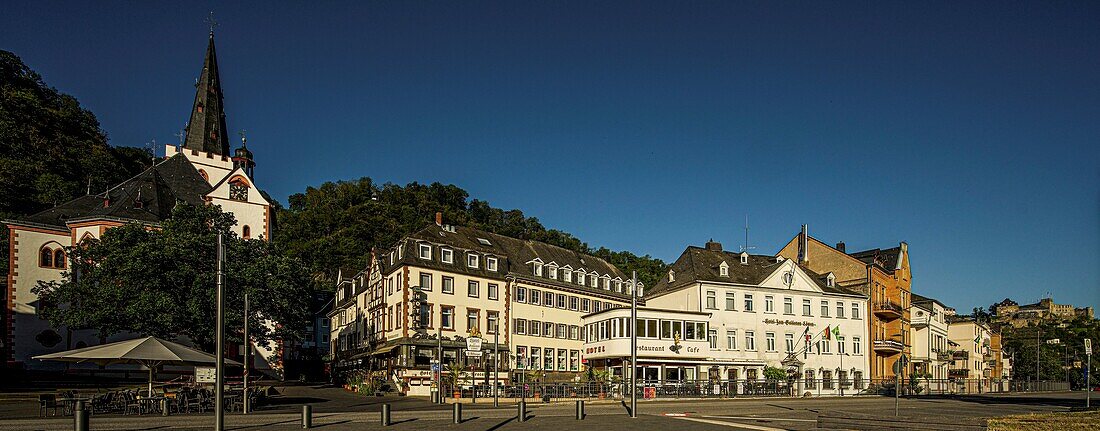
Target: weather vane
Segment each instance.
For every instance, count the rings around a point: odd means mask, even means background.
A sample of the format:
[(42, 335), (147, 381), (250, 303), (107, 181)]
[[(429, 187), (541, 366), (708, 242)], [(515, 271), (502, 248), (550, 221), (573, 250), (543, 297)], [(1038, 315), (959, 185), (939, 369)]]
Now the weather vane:
[(241, 138), (242, 146), (245, 145), (246, 141), (246, 131), (247, 130), (243, 129), (239, 131), (239, 134)]
[(210, 10), (208, 17), (204, 20), (209, 26), (211, 36), (214, 32), (214, 31), (218, 24), (216, 20), (214, 18), (214, 13)]

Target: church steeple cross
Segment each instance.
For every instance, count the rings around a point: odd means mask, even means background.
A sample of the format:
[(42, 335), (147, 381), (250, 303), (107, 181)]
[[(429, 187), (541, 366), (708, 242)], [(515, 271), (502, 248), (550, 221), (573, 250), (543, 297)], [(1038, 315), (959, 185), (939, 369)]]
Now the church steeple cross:
[(213, 32), (213, 29), (218, 26), (218, 21), (213, 20), (213, 11), (210, 11), (210, 15), (208, 15), (205, 21), (206, 21), (207, 25), (210, 25), (210, 33), (212, 36)]

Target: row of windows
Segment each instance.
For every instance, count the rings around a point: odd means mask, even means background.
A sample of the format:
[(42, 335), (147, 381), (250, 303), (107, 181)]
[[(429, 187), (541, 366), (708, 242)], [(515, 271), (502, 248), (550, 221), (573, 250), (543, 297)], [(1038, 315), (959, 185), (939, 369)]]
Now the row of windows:
[[(433, 290), (433, 281), (434, 277), (432, 273), (424, 272), (420, 272), (420, 282), (419, 286), (422, 291), (429, 292)], [(474, 298), (479, 298), (481, 294), (481, 282), (476, 280), (469, 280), (467, 284), (467, 296)], [(450, 276), (441, 276), (441, 286), (440, 291), (445, 294), (454, 294), (454, 278)], [(491, 300), (497, 300), (499, 293), (499, 284), (495, 283), (486, 283), (486, 297)], [(392, 294), (390, 286), (387, 286), (388, 294)]]
[[(439, 261), (443, 263), (450, 264), (454, 264), (455, 253), (454, 249), (443, 246), (438, 246)], [(471, 251), (465, 253), (466, 259), (466, 267), (472, 269), (479, 269), (481, 264), (481, 255)], [(421, 243), (418, 250), (418, 258), (425, 260), (433, 260), (433, 246), (429, 244)], [(494, 272), (498, 271), (498, 258), (491, 256), (485, 256), (485, 269)]]
[[(740, 350), (738, 343), (738, 330), (731, 329), (726, 331), (726, 350)], [(751, 351), (757, 351), (756, 336), (756, 331), (744, 330), (744, 350)], [(777, 334), (773, 332), (765, 332), (764, 348), (765, 352), (777, 352)], [(792, 333), (784, 333), (785, 352), (790, 353), (801, 351), (796, 342), (796, 335)], [(818, 353), (830, 354), (833, 340), (820, 340), (814, 343), (813, 349)], [(852, 355), (862, 355), (862, 337), (852, 337)], [(711, 330), (707, 333), (711, 349), (718, 349), (718, 339), (716, 330)], [(846, 339), (842, 336), (838, 336), (835, 341), (837, 346), (838, 353), (845, 354)], [(800, 339), (797, 343), (803, 343)]]
[[(821, 370), (821, 379), (822, 389), (829, 390), (834, 389), (833, 370)], [(808, 389), (816, 389), (817, 385), (816, 372), (812, 369), (808, 369), (804, 371), (805, 387)], [(854, 382), (852, 382), (854, 389), (863, 389), (864, 384), (862, 371), (852, 371)], [(847, 370), (841, 370), (837, 370), (839, 380), (841, 385), (846, 387), (849, 383)]]
[[(600, 275), (594, 271), (588, 272), (582, 269), (573, 270), (569, 265), (559, 268), (555, 263), (547, 264), (537, 261), (531, 262), (532, 268), (532, 272), (535, 276), (548, 278), (552, 280), (558, 280), (560, 276), (561, 281), (568, 283), (574, 283), (581, 286), (587, 286), (593, 288), (599, 288), (601, 287), (605, 290), (611, 290), (621, 293), (630, 293), (630, 283), (617, 278), (613, 280), (608, 274)], [(642, 291), (639, 287), (639, 297)]]
[(517, 335), (540, 336), (544, 337), (575, 340), (580, 340), (579, 326), (556, 323), (522, 319), (518, 318), (514, 320), (514, 333)]
[(548, 347), (544, 348), (536, 347), (516, 346), (516, 356), (517, 368), (521, 368), (552, 371), (579, 371), (580, 363), (580, 350), (557, 349)]
[[(831, 310), (835, 309), (835, 318), (845, 318), (845, 314), (848, 307), (843, 301), (836, 301), (833, 305), (827, 300), (820, 300), (820, 317), (830, 317)], [(751, 293), (744, 293), (743, 298), (743, 306), (740, 311), (753, 312), (757, 310), (755, 295)], [(706, 290), (705, 309), (717, 310), (719, 305), (717, 291)], [(737, 311), (737, 299), (736, 292), (725, 292), (724, 303), (724, 309), (728, 311)], [(783, 314), (790, 315), (795, 315), (795, 308), (794, 297), (783, 297)], [(775, 295), (764, 295), (764, 313), (775, 313)], [(801, 304), (801, 311), (803, 316), (812, 317), (813, 306), (811, 299), (802, 299)], [(860, 302), (851, 302), (850, 307), (850, 315), (852, 319), (861, 319)]]
[[(643, 319), (639, 318), (635, 328), (638, 338), (663, 339), (672, 340), (677, 339), (685, 341), (701, 341), (706, 339), (707, 329), (707, 322), (658, 319)], [(631, 336), (631, 326), (628, 318), (624, 317), (606, 319), (586, 325), (586, 335), (588, 343), (615, 338), (626, 338)]]
[(607, 309), (614, 308), (614, 304), (606, 302), (562, 294), (556, 294), (552, 292), (533, 289), (528, 289), (524, 287), (516, 286), (515, 291), (515, 302), (570, 310), (584, 312), (597, 312)]

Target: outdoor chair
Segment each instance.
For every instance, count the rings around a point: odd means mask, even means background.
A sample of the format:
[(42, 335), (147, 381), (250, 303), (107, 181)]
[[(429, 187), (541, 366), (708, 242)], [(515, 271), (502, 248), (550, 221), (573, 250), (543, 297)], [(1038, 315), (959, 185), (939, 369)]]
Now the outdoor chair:
[(129, 415), (130, 414), (143, 414), (144, 412), (141, 404), (138, 400), (134, 392), (128, 392), (130, 391), (124, 393), (121, 404), (123, 408), (123, 414)]
[(57, 396), (54, 394), (39, 394), (40, 413), (42, 417), (47, 416), (47, 412), (51, 410), (53, 411), (53, 415), (57, 415), (58, 409), (62, 407), (57, 403)]

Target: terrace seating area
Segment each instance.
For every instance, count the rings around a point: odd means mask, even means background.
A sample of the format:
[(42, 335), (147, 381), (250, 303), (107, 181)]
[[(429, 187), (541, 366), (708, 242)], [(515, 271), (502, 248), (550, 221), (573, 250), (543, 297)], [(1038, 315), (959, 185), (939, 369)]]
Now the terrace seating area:
[[(164, 415), (205, 413), (214, 411), (215, 397), (213, 388), (190, 385), (165, 385), (154, 387), (150, 395), (148, 388), (132, 388), (113, 390), (101, 390), (93, 392), (62, 391), (54, 394), (40, 394), (38, 398), (39, 404), (39, 413), (41, 417), (64, 415), (72, 415), (79, 402), (83, 402), (84, 409), (94, 415)], [(225, 410), (229, 412), (243, 412), (245, 395), (242, 385), (228, 387), (224, 393)], [(247, 394), (251, 406), (257, 406), (264, 401), (264, 391), (250, 387)]]

